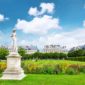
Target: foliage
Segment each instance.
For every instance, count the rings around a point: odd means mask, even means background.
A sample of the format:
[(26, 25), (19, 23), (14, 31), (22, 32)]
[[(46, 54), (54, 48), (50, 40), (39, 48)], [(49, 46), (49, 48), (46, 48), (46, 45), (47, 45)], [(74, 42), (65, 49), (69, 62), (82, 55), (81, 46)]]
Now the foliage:
[(18, 48), (18, 52), (22, 57), (23, 59), (26, 53), (26, 50), (22, 47), (20, 47)]
[(2, 73), (6, 68), (6, 63), (2, 62), (4, 63), (0, 63), (0, 73)]
[(64, 53), (43, 53), (37, 52), (33, 54), (26, 54), (24, 59), (64, 59), (62, 58), (66, 59), (67, 55)]
[(85, 61), (85, 56), (81, 56), (79, 57), (68, 57), (67, 61), (68, 60), (77, 61)]
[(78, 74), (79, 72), (79, 65), (69, 65), (67, 69), (66, 70), (66, 74), (70, 74), (70, 75), (74, 74)]
[[(85, 73), (85, 62), (79, 62), (73, 61), (59, 60), (38, 60), (37, 62), (33, 60), (30, 60), (26, 61), (22, 61), (22, 67), (27, 75), (28, 73), (35, 74), (79, 74), (81, 71), (81, 73)], [(4, 71), (6, 67), (6, 62), (0, 62), (0, 72)]]
[(49, 65), (43, 65), (42, 70), (43, 70), (42, 73), (47, 74), (54, 74), (54, 67), (53, 69), (52, 65), (48, 64)]
[(80, 66), (80, 72), (81, 72), (85, 73), (85, 65), (81, 65), (83, 66)]
[(36, 64), (29, 64), (28, 67), (28, 72), (30, 73), (34, 73), (35, 72), (37, 67)]
[[(26, 60), (27, 59), (37, 59), (35, 60), (42, 59), (66, 59), (67, 57), (68, 56), (64, 53), (56, 53), (58, 52), (52, 53), (45, 53), (37, 52), (33, 54), (28, 54), (26, 53), (26, 49), (22, 48), (24, 47), (19, 47), (18, 49), (18, 53), (23, 57), (21, 58)], [(9, 50), (8, 49), (4, 47), (0, 47), (0, 59), (6, 59), (5, 56), (7, 56), (9, 54)]]
[(81, 66), (85, 65), (85, 63), (83, 62), (77, 62), (75, 61), (76, 62), (72, 61), (59, 60), (61, 61), (57, 60), (38, 60), (37, 62), (32, 60), (28, 60), (30, 61), (24, 61), (26, 62), (23, 61), (22, 65), (23, 69), (24, 67), (25, 73), (34, 73), (41, 74), (39, 73), (44, 74), (76, 74), (80, 73), (80, 66)]
[(77, 49), (79, 50), (72, 50), (68, 52), (68, 57), (74, 57), (85, 56), (85, 50), (81, 49)]
[(7, 58), (5, 57), (9, 54), (9, 50), (8, 49), (4, 47), (0, 47), (0, 59), (4, 59), (3, 60)]
[(62, 68), (60, 64), (56, 64), (58, 65), (55, 65), (54, 69), (54, 73), (57, 74), (61, 74), (62, 72)]

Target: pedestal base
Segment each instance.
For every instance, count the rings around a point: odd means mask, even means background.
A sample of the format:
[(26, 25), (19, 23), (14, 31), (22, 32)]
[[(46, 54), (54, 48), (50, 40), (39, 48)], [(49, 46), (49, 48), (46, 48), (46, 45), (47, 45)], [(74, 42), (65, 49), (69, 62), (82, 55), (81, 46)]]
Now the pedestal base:
[(5, 80), (19, 80), (23, 79), (26, 75), (24, 73), (22, 69), (18, 69), (17, 71), (17, 69), (15, 70), (11, 69), (13, 70), (7, 69), (3, 72), (3, 75), (0, 79)]
[(3, 75), (0, 79), (7, 80), (20, 80), (24, 78), (25, 76), (23, 69), (21, 67), (21, 56), (17, 54), (9, 54), (11, 55), (7, 56), (7, 68), (6, 69), (3, 73)]

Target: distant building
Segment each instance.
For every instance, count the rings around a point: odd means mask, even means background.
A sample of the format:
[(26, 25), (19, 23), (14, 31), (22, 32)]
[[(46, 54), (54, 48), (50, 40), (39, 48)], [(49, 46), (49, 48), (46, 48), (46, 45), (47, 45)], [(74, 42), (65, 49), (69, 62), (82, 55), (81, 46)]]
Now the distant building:
[(57, 52), (67, 52), (66, 47), (66, 46), (61, 47), (60, 45), (45, 45), (43, 51), (47, 53), (52, 52), (52, 53)]
[(32, 54), (39, 51), (37, 47), (38, 46), (25, 46), (24, 48), (26, 49), (27, 53), (28, 54)]

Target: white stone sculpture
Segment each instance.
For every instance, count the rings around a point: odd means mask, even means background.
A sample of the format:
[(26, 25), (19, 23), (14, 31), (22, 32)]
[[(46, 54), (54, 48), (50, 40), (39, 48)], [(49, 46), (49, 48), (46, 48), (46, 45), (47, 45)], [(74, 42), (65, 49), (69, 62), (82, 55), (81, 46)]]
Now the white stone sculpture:
[(7, 67), (5, 71), (4, 70), (3, 75), (1, 79), (14, 80), (20, 80), (24, 78), (25, 76), (23, 69), (21, 67), (21, 57), (18, 53), (17, 42), (16, 34), (16, 30), (13, 30), (11, 37), (12, 39), (13, 44), (12, 45), (12, 49), (8, 56), (7, 57)]
[(16, 55), (19, 56), (18, 52), (17, 41), (16, 35), (16, 31), (15, 28), (12, 32), (11, 36), (12, 40), (12, 45), (11, 49), (10, 56), (12, 55)]
[(18, 51), (17, 44), (16, 31), (17, 30), (13, 30), (11, 37), (13, 42), (12, 47), (12, 52), (16, 52), (17, 54)]

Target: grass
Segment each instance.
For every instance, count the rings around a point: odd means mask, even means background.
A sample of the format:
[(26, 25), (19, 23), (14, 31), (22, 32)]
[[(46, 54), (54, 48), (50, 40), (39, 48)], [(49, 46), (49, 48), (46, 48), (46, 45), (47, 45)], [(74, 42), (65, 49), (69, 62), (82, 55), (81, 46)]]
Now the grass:
[(0, 85), (85, 85), (85, 74), (75, 75), (51, 75), (37, 74), (29, 74), (22, 80), (0, 80)]
[(24, 62), (26, 64), (36, 64), (40, 66), (48, 64), (56, 65), (57, 64), (69, 64), (67, 65), (74, 64), (85, 65), (85, 62), (76, 61), (64, 60), (38, 60), (37, 62), (33, 60), (24, 60), (26, 61), (21, 61)]
[[(65, 75), (61, 74), (59, 75), (53, 74), (55, 75), (43, 74), (27, 74), (27, 76), (22, 80), (0, 80), (0, 85), (85, 85), (85, 74), (73, 75)], [(41, 66), (45, 64), (45, 65), (48, 64), (53, 64), (51, 65), (60, 64), (74, 64), (85, 65), (85, 62), (74, 61), (62, 60), (38, 60), (37, 62), (33, 60), (27, 60), (25, 61), (21, 61), (25, 63), (25, 64), (29, 64), (32, 63), (33, 65), (33, 63)], [(2, 63), (1, 61), (0, 63)]]
[[(76, 61), (66, 60), (51, 60), (47, 59), (49, 60), (37, 60), (37, 62), (34, 60), (26, 60), (22, 61), (22, 63), (29, 64), (36, 64), (42, 66), (42, 65), (51, 64), (53, 65), (58, 64), (74, 64), (85, 65), (85, 62)], [(1, 61), (0, 64), (3, 63), (3, 64), (7, 62), (5, 61)]]

